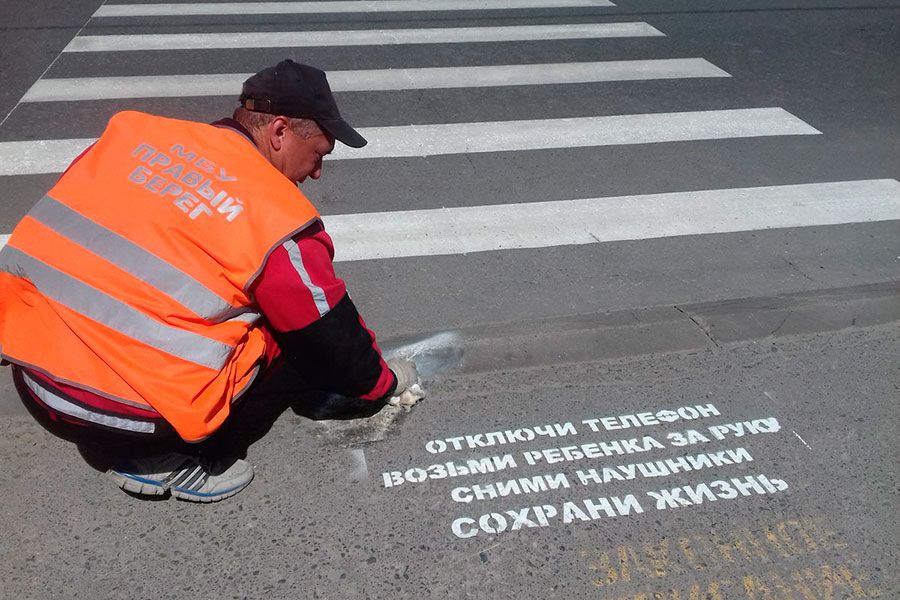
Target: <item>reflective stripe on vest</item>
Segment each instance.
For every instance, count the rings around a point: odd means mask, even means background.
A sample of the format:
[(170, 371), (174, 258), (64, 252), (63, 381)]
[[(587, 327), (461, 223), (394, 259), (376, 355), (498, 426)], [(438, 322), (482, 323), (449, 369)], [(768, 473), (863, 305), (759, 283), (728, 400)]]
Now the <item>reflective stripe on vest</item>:
[(42, 198), (30, 212), (29, 216), (77, 244), (102, 257), (126, 272), (150, 284), (191, 310), (197, 315), (212, 321), (219, 321), (234, 315), (235, 309), (226, 301), (194, 279), (156, 256), (108, 229), (85, 217), (49, 196)]
[(166, 353), (215, 370), (221, 369), (233, 349), (214, 340), (160, 323), (108, 295), (73, 278), (7, 244), (0, 253), (0, 270), (30, 280), (42, 294), (74, 311), (125, 335)]

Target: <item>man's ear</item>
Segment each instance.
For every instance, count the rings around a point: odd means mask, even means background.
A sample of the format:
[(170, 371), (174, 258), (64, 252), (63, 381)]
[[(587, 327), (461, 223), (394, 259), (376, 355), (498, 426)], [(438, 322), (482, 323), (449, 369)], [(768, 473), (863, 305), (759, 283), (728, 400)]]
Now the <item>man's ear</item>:
[(280, 151), (284, 142), (284, 138), (288, 134), (288, 130), (290, 126), (286, 118), (278, 116), (270, 123), (268, 128), (269, 136), (269, 142), (274, 151)]

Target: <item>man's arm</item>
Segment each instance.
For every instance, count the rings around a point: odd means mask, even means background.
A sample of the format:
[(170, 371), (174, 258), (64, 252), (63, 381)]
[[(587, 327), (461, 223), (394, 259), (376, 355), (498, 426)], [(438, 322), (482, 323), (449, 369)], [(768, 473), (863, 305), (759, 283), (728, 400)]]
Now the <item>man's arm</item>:
[(373, 334), (366, 326), (349, 296), (344, 283), (333, 271), (333, 242), (321, 226), (313, 226), (287, 242), (272, 253), (252, 291), (259, 306), (271, 327), (273, 335), (285, 357), (312, 388), (334, 394), (333, 406), (324, 408), (328, 412), (365, 416), (376, 413), (396, 389), (397, 379), (381, 355)]

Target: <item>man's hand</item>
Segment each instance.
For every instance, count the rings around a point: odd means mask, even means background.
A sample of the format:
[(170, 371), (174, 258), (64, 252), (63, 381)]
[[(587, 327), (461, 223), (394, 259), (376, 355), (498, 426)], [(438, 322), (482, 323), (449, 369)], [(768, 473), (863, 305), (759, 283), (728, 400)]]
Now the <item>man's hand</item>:
[(426, 394), (422, 388), (418, 383), (414, 383), (400, 394), (390, 398), (388, 402), (391, 406), (399, 406), (403, 408), (408, 412), (411, 410), (412, 406), (422, 399), (424, 399)]
[(395, 375), (397, 382), (393, 395), (397, 397), (414, 384), (419, 383), (419, 378), (415, 363), (409, 359), (401, 357), (394, 357), (387, 361), (388, 366)]
[(400, 406), (409, 411), (413, 405), (425, 397), (425, 393), (419, 382), (419, 378), (415, 363), (412, 360), (400, 357), (396, 357), (387, 361), (389, 367), (395, 375), (397, 379), (397, 384), (394, 392), (388, 403), (393, 406)]

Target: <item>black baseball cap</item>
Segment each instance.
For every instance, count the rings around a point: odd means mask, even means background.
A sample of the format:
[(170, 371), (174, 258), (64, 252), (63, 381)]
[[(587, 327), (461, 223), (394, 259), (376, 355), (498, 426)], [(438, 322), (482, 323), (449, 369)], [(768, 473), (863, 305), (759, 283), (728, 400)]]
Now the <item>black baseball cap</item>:
[(324, 72), (314, 67), (285, 59), (275, 66), (264, 69), (247, 79), (243, 84), (239, 102), (247, 110), (289, 117), (311, 119), (336, 139), (348, 146), (356, 148), (365, 146), (367, 141), (342, 118)]

